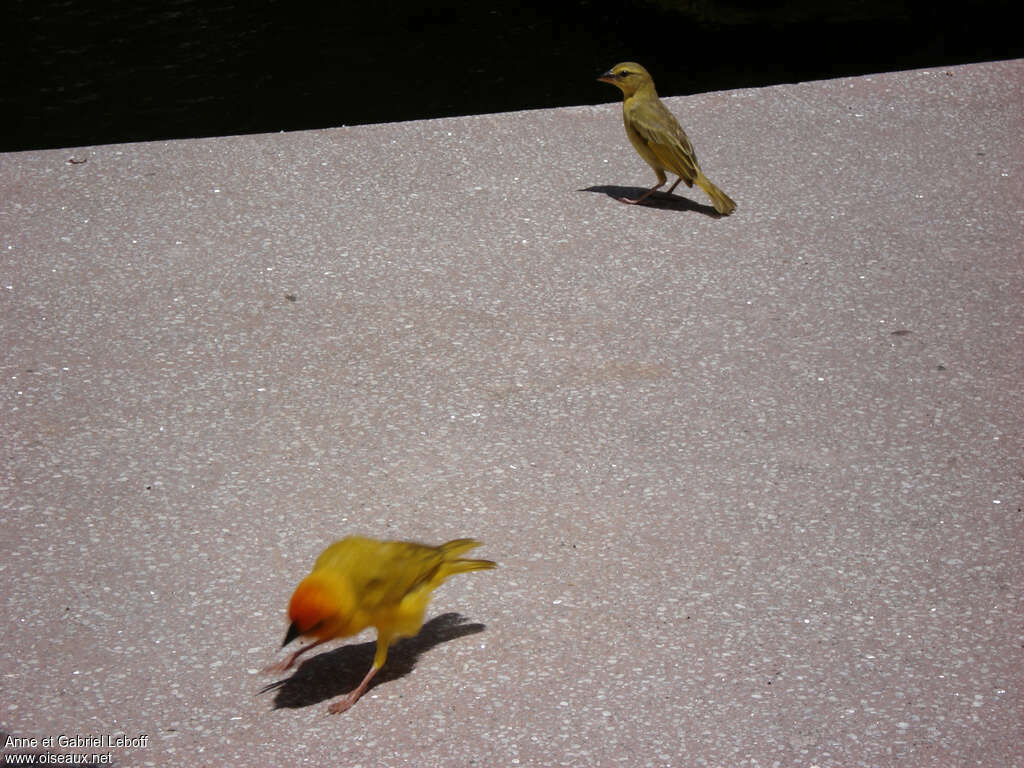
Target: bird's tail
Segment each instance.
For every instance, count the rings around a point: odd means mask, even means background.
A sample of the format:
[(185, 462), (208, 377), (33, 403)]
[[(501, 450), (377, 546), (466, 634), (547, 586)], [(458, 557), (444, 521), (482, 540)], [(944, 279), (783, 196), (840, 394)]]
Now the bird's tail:
[(714, 207), (717, 212), (722, 215), (729, 215), (736, 209), (736, 203), (709, 180), (699, 171), (694, 181), (711, 199)]
[(454, 574), (477, 570), (494, 569), (497, 565), (494, 561), (479, 559), (466, 559), (458, 558), (459, 555), (471, 549), (481, 545), (481, 542), (471, 539), (456, 539), (448, 542), (440, 546), (445, 561), (442, 567), (443, 579)]

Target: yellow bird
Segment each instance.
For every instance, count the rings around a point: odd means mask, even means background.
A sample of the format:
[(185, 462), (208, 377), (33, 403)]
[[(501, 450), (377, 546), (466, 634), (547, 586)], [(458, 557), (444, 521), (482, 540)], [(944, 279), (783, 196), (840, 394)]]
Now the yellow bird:
[(415, 636), (422, 626), (424, 613), (433, 590), (454, 574), (496, 567), (496, 563), (488, 560), (460, 559), (459, 555), (481, 544), (473, 539), (457, 539), (435, 547), (412, 542), (388, 541), (352, 536), (335, 542), (325, 549), (317, 559), (310, 574), (301, 581), (291, 598), (288, 611), (290, 622), (282, 647), (303, 634), (315, 638), (315, 642), (300, 649), (283, 662), (267, 669), (276, 673), (290, 668), (301, 655), (313, 648), (332, 639), (354, 635), (371, 626), (377, 629), (377, 647), (372, 666), (356, 689), (333, 702), (328, 709), (331, 714), (348, 710), (366, 689), (373, 676), (385, 664), (389, 646), (398, 638)]
[(659, 99), (653, 80), (645, 68), (634, 62), (625, 62), (616, 65), (597, 79), (616, 86), (624, 93), (623, 114), (626, 134), (637, 151), (656, 173), (658, 184), (636, 199), (620, 198), (624, 203), (639, 204), (667, 182), (665, 171), (670, 171), (679, 177), (668, 191), (670, 195), (681, 180), (691, 188), (695, 182), (711, 199), (715, 209), (720, 215), (728, 215), (736, 209), (736, 203), (706, 178), (700, 169), (692, 144), (677, 120)]

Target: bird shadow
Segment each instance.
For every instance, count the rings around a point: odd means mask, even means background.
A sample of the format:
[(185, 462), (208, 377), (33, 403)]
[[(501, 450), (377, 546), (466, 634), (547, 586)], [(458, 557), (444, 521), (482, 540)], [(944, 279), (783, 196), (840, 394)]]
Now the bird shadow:
[[(651, 194), (647, 199), (635, 205), (665, 210), (686, 211), (692, 211), (716, 218), (722, 217), (712, 206), (698, 203), (688, 198), (658, 191)], [(606, 185), (600, 185), (577, 190), (605, 194), (618, 202), (622, 202), (619, 198), (625, 197), (635, 199), (647, 192), (646, 188), (627, 187)]]
[[(348, 693), (357, 687), (372, 664), (377, 643), (373, 641), (344, 647), (317, 655), (303, 662), (289, 678), (266, 685), (257, 693), (261, 694), (277, 690), (274, 700), (274, 709), (306, 707)], [(422, 654), (440, 644), (468, 635), (484, 631), (486, 625), (479, 623), (465, 623), (468, 619), (457, 613), (452, 612), (437, 616), (424, 624), (416, 637), (401, 639), (391, 646), (386, 662), (367, 687), (368, 691), (384, 683), (404, 676), (411, 672)]]

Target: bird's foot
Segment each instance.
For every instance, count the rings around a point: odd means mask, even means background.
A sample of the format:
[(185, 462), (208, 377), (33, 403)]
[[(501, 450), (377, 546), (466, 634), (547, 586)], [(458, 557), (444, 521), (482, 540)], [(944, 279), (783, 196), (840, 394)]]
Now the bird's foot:
[(351, 708), (359, 697), (354, 692), (341, 697), (330, 703), (327, 709), (329, 714), (340, 714)]
[(657, 192), (659, 187), (655, 187), (646, 191), (646, 192), (636, 199), (624, 197), (619, 197), (615, 199), (627, 204), (635, 205), (643, 202)]
[[(358, 687), (346, 695), (332, 702), (328, 707), (328, 714), (339, 714), (348, 710), (358, 700), (368, 687), (370, 681), (380, 667), (379, 665), (373, 665), (370, 669)], [(383, 665), (383, 659), (379, 664)]]
[(290, 658), (268, 665), (260, 671), (264, 674), (278, 674), (287, 671), (292, 665), (293, 659)]

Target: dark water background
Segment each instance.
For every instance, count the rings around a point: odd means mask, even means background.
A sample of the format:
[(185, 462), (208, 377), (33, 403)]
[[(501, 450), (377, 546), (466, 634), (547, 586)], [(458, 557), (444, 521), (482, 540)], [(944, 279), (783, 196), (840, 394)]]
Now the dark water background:
[(665, 0), (550, 0), (546, 2), (439, 0), (435, 2), (306, 2), (299, 0), (146, 0), (98, 2), (67, 0), (4, 0), (5, 38), (0, 55), (4, 83), (0, 100), (0, 151), (131, 141), (300, 129), (614, 101), (618, 93), (593, 78), (620, 60), (638, 60), (652, 70), (662, 95), (669, 95), (1024, 56), (1024, 45), (1008, 1), (951, 2), (852, 0), (846, 2)]

